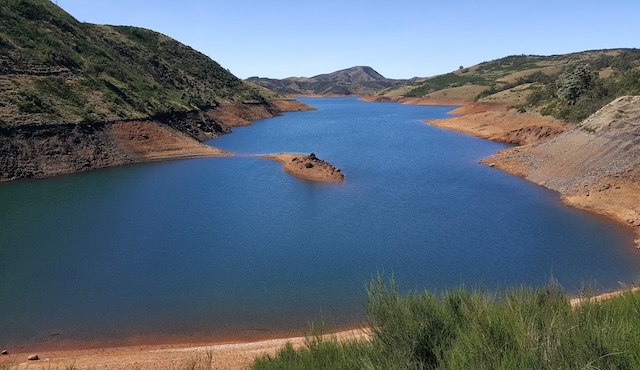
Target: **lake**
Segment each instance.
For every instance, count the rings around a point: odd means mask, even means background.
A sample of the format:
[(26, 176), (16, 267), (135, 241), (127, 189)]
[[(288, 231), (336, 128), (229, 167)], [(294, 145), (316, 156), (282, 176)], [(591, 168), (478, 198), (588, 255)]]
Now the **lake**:
[[(150, 342), (162, 340), (237, 339), (302, 334), (313, 320), (339, 328), (362, 324), (365, 286), (377, 273), (395, 277), (401, 290), (436, 290), (481, 284), (489, 288), (523, 285), (543, 286), (555, 278), (568, 293), (576, 294), (587, 283), (607, 291), (637, 281), (640, 276), (640, 253), (633, 246), (633, 236), (628, 230), (601, 217), (561, 205), (557, 194), (512, 175), (478, 164), (479, 160), (507, 146), (432, 127), (421, 120), (447, 117), (451, 107), (415, 106), (392, 103), (365, 103), (353, 98), (301, 99), (319, 110), (293, 113), (234, 129), (233, 133), (207, 143), (239, 154), (235, 157), (194, 159), (126, 166), (52, 178), (0, 184), (0, 348), (22, 345), (59, 345), (67, 343)], [(339, 184), (310, 183), (287, 175), (279, 164), (251, 156), (279, 152), (313, 153), (343, 170), (345, 181)]]

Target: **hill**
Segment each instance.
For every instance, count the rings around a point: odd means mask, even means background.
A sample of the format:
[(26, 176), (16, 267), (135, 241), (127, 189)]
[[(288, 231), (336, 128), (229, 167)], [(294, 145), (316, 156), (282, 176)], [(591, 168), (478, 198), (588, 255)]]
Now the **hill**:
[[(196, 155), (211, 155), (198, 142), (229, 131), (228, 125), (246, 124), (253, 119), (271, 117), (286, 109), (306, 109), (280, 95), (257, 88), (240, 80), (207, 56), (160, 33), (136, 27), (99, 25), (80, 23), (49, 0), (5, 0), (0, 3), (0, 174), (0, 181), (24, 177), (37, 177), (146, 160)], [(115, 123), (138, 121), (136, 125)], [(195, 149), (185, 151), (184, 146)]]
[(521, 111), (531, 111), (573, 122), (579, 122), (619, 96), (640, 94), (640, 49), (616, 49), (588, 51), (562, 55), (543, 56), (529, 55), (516, 55), (478, 64), (467, 68), (462, 67), (453, 72), (406, 83), (389, 88), (377, 94), (379, 99), (409, 99), (413, 98), (434, 99), (456, 99), (486, 103), (501, 103), (514, 107)]
[(291, 77), (283, 79), (272, 79), (268, 78), (252, 77), (246, 80), (282, 94), (299, 95), (369, 95), (404, 82), (409, 80), (401, 80), (387, 79), (372, 68), (365, 66), (358, 66), (342, 70), (331, 73), (318, 75), (313, 77)]

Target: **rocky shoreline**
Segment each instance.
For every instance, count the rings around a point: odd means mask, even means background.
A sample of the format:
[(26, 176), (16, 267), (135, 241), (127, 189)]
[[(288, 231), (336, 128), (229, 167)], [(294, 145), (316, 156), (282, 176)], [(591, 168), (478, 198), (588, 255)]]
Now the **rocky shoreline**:
[(435, 126), (453, 130), (486, 139), (520, 145), (499, 152), (480, 162), (524, 178), (559, 193), (564, 204), (606, 216), (631, 228), (636, 235), (635, 245), (640, 249), (640, 166), (640, 97), (622, 97), (609, 104), (581, 123), (573, 126), (535, 114), (510, 111), (505, 107), (487, 105), (478, 111), (472, 105), (451, 111), (462, 115), (454, 118), (426, 122)]
[(41, 178), (127, 164), (160, 160), (208, 156), (226, 156), (230, 153), (202, 144), (203, 141), (231, 132), (231, 127), (248, 125), (254, 120), (273, 117), (288, 111), (302, 111), (315, 109), (305, 104), (294, 100), (283, 100), (260, 104), (231, 104), (195, 111), (163, 114), (149, 119), (111, 122), (83, 123), (60, 123), (7, 126), (0, 127), (0, 182), (26, 178)]

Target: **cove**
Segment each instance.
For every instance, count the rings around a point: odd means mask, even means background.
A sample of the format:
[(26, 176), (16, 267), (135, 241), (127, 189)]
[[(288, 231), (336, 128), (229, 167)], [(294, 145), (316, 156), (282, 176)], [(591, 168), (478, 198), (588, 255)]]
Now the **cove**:
[[(175, 340), (197, 340), (201, 338), (254, 338), (301, 333), (323, 317), (331, 327), (345, 327), (362, 323), (366, 282), (378, 273), (395, 276), (401, 289), (435, 290), (482, 284), (487, 287), (526, 285), (543, 286), (553, 277), (570, 293), (577, 293), (585, 282), (607, 291), (639, 280), (640, 254), (633, 247), (633, 235), (624, 228), (602, 218), (560, 204), (557, 194), (476, 162), (506, 146), (428, 126), (421, 120), (446, 117), (451, 108), (362, 102), (354, 98), (301, 99), (319, 110), (258, 121), (208, 143), (239, 154), (235, 157), (205, 158), (127, 166), (47, 179), (0, 184), (0, 347), (31, 344), (54, 345), (69, 343)], [(343, 184), (319, 184), (296, 179), (283, 172), (279, 164), (251, 156), (277, 152), (313, 153), (342, 169), (346, 176)]]

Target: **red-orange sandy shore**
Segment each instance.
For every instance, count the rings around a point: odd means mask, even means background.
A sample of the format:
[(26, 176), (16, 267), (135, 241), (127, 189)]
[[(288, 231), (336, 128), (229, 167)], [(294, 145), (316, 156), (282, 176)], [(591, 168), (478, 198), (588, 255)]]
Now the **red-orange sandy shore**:
[[(245, 369), (251, 365), (257, 357), (265, 355), (275, 355), (286, 343), (290, 343), (296, 348), (304, 345), (305, 338), (303, 333), (291, 336), (240, 340), (224, 339), (194, 341), (177, 341), (164, 343), (132, 342), (119, 345), (103, 345), (99, 347), (85, 347), (78, 344), (63, 349), (29, 348), (7, 348), (8, 354), (0, 357), (0, 368), (7, 365), (11, 369), (64, 369), (73, 366), (73, 369), (108, 369), (112, 370), (147, 369), (182, 369), (195, 360), (204, 365), (210, 361), (214, 369), (230, 370)], [(324, 335), (328, 338), (335, 338), (339, 340), (368, 340), (369, 334), (365, 328), (355, 328)], [(38, 361), (31, 361), (26, 358), (34, 354), (38, 356)]]
[[(305, 345), (305, 336), (301, 334), (297, 336), (283, 337), (255, 340), (218, 340), (191, 342), (149, 343), (129, 343), (125, 345), (84, 348), (80, 346), (64, 349), (40, 349), (30, 348), (8, 349), (8, 354), (0, 357), (0, 367), (6, 366), (10, 369), (60, 369), (71, 368), (79, 370), (90, 369), (136, 370), (159, 369), (182, 369), (195, 362), (201, 365), (210, 365), (212, 369), (227, 370), (235, 370), (246, 369), (259, 357), (267, 355), (273, 356), (289, 342), (295, 349)], [(325, 339), (335, 339), (341, 341), (364, 341), (372, 339), (370, 329), (363, 327), (348, 329), (324, 335)], [(586, 302), (596, 303), (617, 297), (628, 292), (637, 292), (640, 288), (634, 287), (586, 298), (579, 297), (570, 299), (571, 307), (577, 307)], [(39, 359), (35, 362), (26, 359), (32, 355), (37, 355)]]

